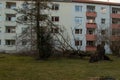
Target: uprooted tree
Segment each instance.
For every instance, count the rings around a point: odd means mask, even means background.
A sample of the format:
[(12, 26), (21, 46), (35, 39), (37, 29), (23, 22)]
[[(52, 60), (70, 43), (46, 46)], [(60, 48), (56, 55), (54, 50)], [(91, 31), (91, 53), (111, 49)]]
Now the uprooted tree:
[(111, 28), (106, 24), (102, 24), (100, 25), (99, 25), (96, 31), (96, 35), (97, 37), (96, 41), (97, 47), (96, 53), (92, 55), (89, 61), (91, 62), (95, 62), (101, 60), (107, 60), (111, 61), (111, 59), (106, 55), (105, 54), (105, 45), (108, 45), (107, 48), (108, 49), (110, 50), (110, 47), (108, 47), (112, 44), (110, 43), (111, 41), (111, 33), (110, 35), (111, 31)]
[[(107, 25), (105, 29), (102, 29), (102, 28), (97, 31), (102, 33), (98, 35), (98, 43), (99, 41), (104, 42), (110, 46), (110, 50), (112, 51), (112, 54), (119, 55), (120, 55), (120, 43), (119, 45), (120, 39), (120, 30), (119, 26), (120, 26), (118, 23), (118, 26), (117, 24), (115, 28), (111, 27), (107, 27)], [(104, 26), (103, 25), (103, 27), (104, 27)]]
[[(17, 18), (17, 22), (20, 24), (22, 24), (29, 27), (25, 27), (23, 32), (18, 35), (17, 34), (16, 40), (17, 38), (17, 49), (22, 51), (26, 50), (24, 51), (30, 52), (34, 52), (39, 54), (39, 58), (41, 59), (45, 59), (49, 57), (52, 53), (59, 51), (63, 52), (69, 49), (73, 53), (77, 54), (81, 56), (84, 56), (80, 54), (84, 52), (81, 51), (81, 46), (72, 46), (71, 41), (65, 28), (66, 27), (56, 24), (54, 24), (51, 20), (51, 16), (49, 11), (53, 8), (50, 6), (54, 4), (48, 0), (26, 0), (22, 5), (23, 7), (15, 10), (21, 15)], [(73, 39), (74, 40), (76, 40), (75, 34), (73, 34), (75, 29), (73, 29), (71, 28)], [(24, 48), (23, 46), (24, 44)]]

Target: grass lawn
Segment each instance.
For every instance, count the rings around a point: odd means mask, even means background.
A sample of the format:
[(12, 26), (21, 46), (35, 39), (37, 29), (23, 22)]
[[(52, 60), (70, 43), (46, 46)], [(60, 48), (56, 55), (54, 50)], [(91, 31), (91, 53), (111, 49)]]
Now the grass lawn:
[(111, 62), (107, 61), (102, 61), (94, 63), (90, 63), (89, 64), (88, 59), (83, 60), (79, 59), (62, 59), (64, 58), (58, 59), (51, 59), (47, 61), (36, 61), (34, 58), (25, 56), (16, 56), (12, 55), (0, 54), (0, 80), (85, 80), (90, 77), (105, 76), (111, 76), (120, 80), (120, 58), (111, 56), (111, 57), (114, 61)]

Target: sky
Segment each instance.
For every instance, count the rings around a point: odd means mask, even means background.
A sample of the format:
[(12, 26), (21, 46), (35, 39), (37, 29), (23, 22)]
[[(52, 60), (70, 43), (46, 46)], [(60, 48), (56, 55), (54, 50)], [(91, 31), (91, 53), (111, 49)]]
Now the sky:
[(97, 1), (104, 1), (115, 2), (120, 3), (120, 0), (94, 0)]

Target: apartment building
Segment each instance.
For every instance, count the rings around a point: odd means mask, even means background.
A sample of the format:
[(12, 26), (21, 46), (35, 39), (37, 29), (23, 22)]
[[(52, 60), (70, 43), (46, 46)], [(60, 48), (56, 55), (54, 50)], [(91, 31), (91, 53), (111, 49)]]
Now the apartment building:
[(19, 14), (17, 14), (17, 13), (14, 9), (18, 7), (20, 7), (23, 2), (19, 1), (9, 0), (0, 0), (0, 52), (9, 52), (7, 53), (12, 52), (10, 53), (16, 52), (16, 40), (17, 34), (21, 33), (22, 32), (22, 28), (26, 26), (24, 26), (16, 23), (16, 19)]
[[(100, 43), (102, 40), (102, 36), (103, 38), (105, 34), (107, 34), (108, 44), (107, 42), (105, 46), (106, 52), (106, 53), (110, 53), (111, 52), (109, 46), (110, 42), (109, 41), (111, 37), (110, 38), (111, 32), (112, 30), (113, 32), (113, 28), (118, 27), (115, 29), (119, 29), (120, 27), (120, 14), (119, 12), (120, 6), (119, 6), (120, 4), (115, 3), (101, 2), (88, 1), (78, 0), (74, 0), (71, 2), (55, 2), (58, 8), (57, 10), (52, 11), (52, 15), (58, 17), (59, 17), (59, 21), (55, 21), (59, 23), (57, 24), (64, 25), (66, 27), (69, 34), (72, 45), (75, 48), (80, 48), (81, 50), (88, 51), (95, 51), (96, 49), (96, 45)], [(115, 24), (113, 26), (113, 23), (115, 20)], [(106, 31), (107, 29), (107, 33)], [(114, 37), (113, 39), (115, 39)]]
[(116, 41), (116, 40), (120, 39), (120, 8), (115, 6), (112, 6), (111, 11), (111, 20), (112, 34), (112, 41)]
[[(51, 16), (51, 21), (55, 22), (54, 23), (65, 27), (67, 32), (70, 39), (69, 40), (70, 43), (75, 49), (78, 48), (84, 51), (95, 51), (96, 49), (96, 45), (100, 43), (101, 40), (99, 38), (100, 35), (103, 35), (100, 33), (99, 35), (100, 29), (105, 35), (105, 31), (107, 28), (109, 34), (111, 35), (110, 31), (112, 30), (113, 31), (116, 29), (120, 29), (120, 4), (116, 3), (101, 2), (85, 0), (86, 1), (80, 0), (74, 0), (70, 1), (68, 0), (64, 1), (60, 1), (56, 0), (58, 1), (53, 1), (52, 10), (49, 12)], [(4, 1), (0, 1), (0, 51), (11, 52), (15, 52), (17, 51), (16, 42), (17, 35), (18, 35), (27, 27), (24, 25), (16, 23), (16, 19), (19, 14), (18, 14), (12, 9), (17, 8), (22, 6), (23, 1), (7, 0), (2, 0)], [(106, 53), (110, 53), (109, 43), (108, 45), (106, 42), (105, 50), (106, 48)], [(113, 36), (112, 39), (115, 39), (116, 36)], [(55, 31), (57, 31), (56, 29)]]

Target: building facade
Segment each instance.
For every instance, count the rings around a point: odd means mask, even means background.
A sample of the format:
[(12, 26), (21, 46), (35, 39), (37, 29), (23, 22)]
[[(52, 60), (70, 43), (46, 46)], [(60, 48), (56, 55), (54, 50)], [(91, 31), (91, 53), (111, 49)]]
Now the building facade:
[[(72, 47), (77, 48), (79, 48), (84, 51), (95, 51), (96, 49), (96, 45), (100, 43), (101, 42), (101, 38), (100, 37), (105, 34), (107, 34), (107, 36), (111, 35), (111, 31), (114, 29), (120, 29), (120, 4), (116, 3), (100, 2), (90, 1), (75, 0), (71, 1), (54, 1), (52, 6), (52, 10), (49, 11), (49, 12), (51, 16), (51, 21), (54, 23), (65, 27), (67, 32), (70, 39), (69, 39), (72, 46)], [(17, 35), (18, 35), (27, 27), (24, 25), (16, 23), (16, 19), (19, 14), (12, 9), (16, 8), (20, 8), (23, 2), (24, 1), (8, 0), (2, 0), (4, 1), (0, 1), (0, 51), (3, 52), (3, 51), (8, 52), (15, 52), (17, 51), (16, 42)], [(106, 43), (105, 47), (106, 51), (106, 53), (110, 53), (110, 51), (109, 44)], [(113, 35), (112, 39), (115, 39)], [(107, 32), (105, 31), (106, 29), (107, 31)], [(109, 39), (109, 38), (110, 37), (106, 38)], [(107, 42), (109, 43), (109, 41)]]

